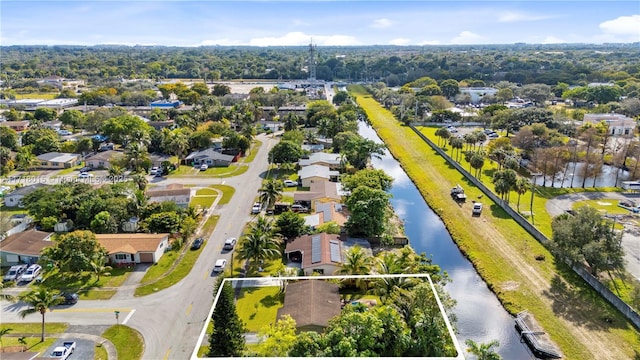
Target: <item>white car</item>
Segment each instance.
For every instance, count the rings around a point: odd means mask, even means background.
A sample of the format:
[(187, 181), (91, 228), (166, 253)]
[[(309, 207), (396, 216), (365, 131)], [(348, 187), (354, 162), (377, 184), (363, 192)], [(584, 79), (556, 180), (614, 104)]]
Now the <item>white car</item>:
[(292, 180), (288, 179), (283, 181), (284, 186), (289, 187), (297, 187), (298, 185), (298, 183)]
[(215, 264), (213, 270), (214, 273), (218, 273), (223, 272), (227, 262), (226, 259), (218, 259)]
[(257, 202), (253, 204), (252, 210), (252, 214), (257, 214), (261, 212), (262, 208), (262, 204), (261, 204)]
[(58, 130), (58, 134), (62, 136), (67, 136), (72, 135), (72, 132), (68, 130)]
[(200, 167), (200, 171), (206, 171), (208, 169), (208, 165), (206, 164), (202, 164)]
[(37, 264), (32, 264), (34, 265), (30, 265), (28, 269), (20, 276), (20, 282), (30, 282), (34, 280), (40, 273), (41, 269), (42, 270), (41, 266)]
[(78, 175), (79, 180), (80, 179), (88, 179), (93, 177), (94, 175), (90, 173), (84, 172), (83, 172)]
[(226, 238), (223, 248), (225, 250), (232, 250), (236, 244), (237, 240), (236, 238), (228, 238), (227, 240)]

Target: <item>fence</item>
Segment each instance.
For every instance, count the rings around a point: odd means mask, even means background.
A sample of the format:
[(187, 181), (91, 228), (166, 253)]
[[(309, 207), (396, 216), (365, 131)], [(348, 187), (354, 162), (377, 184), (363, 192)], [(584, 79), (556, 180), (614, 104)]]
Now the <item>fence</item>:
[[(409, 125), (411, 129), (449, 163), (461, 173), (487, 196), (499, 206), (538, 241), (546, 247), (551, 241), (519, 213), (511, 208), (508, 203), (502, 200), (481, 182), (454, 160), (442, 149), (434, 143), (423, 134), (413, 125)], [(640, 330), (640, 314), (623, 301), (596, 278), (589, 273), (584, 267), (577, 265), (573, 265), (572, 268), (577, 274), (604, 298), (608, 301)]]

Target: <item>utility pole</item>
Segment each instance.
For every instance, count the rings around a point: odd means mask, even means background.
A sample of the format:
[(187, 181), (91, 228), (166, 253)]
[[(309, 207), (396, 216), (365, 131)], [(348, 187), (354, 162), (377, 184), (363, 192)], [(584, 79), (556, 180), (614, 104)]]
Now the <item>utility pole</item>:
[(534, 220), (533, 204), (535, 188), (536, 184), (535, 185), (538, 176), (542, 174), (540, 173), (533, 173), (531, 174), (532, 178), (531, 187), (531, 192), (530, 211), (531, 221), (532, 225), (535, 225)]

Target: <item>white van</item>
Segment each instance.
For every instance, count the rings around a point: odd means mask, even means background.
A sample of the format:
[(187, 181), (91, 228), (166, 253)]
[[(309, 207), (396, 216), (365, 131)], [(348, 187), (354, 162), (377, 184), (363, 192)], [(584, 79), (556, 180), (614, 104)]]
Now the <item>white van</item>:
[(42, 268), (39, 264), (33, 264), (28, 267), (28, 268), (20, 277), (20, 282), (30, 282), (32, 281), (39, 275)]

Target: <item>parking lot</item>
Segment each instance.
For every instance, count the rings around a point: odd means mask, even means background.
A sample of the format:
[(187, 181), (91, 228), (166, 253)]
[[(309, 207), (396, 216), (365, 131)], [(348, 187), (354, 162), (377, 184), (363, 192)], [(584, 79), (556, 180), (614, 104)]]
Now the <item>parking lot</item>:
[(68, 359), (94, 359), (94, 352), (95, 343), (90, 340), (75, 338), (68, 338), (62, 339), (62, 338), (56, 340), (46, 351), (42, 356), (48, 358), (55, 347), (62, 346), (63, 341), (76, 341), (76, 348), (74, 352)]

